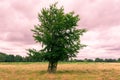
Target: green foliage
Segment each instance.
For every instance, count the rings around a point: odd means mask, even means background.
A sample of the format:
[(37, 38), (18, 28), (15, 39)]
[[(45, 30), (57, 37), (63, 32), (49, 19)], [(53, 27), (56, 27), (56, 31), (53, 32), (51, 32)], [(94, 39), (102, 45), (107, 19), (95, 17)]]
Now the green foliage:
[(14, 62), (15, 58), (14, 60), (15, 56), (13, 55), (10, 55), (6, 56), (6, 62)]
[(120, 62), (120, 58), (119, 57), (117, 61)]
[(28, 51), (30, 52), (28, 53), (30, 60), (32, 60), (34, 62), (38, 62), (45, 61), (43, 56), (42, 53), (42, 52), (37, 51), (34, 49), (29, 49)]
[(1, 52), (0, 53), (0, 62), (4, 62), (6, 59), (6, 54)]
[(15, 55), (17, 56), (13, 55), (9, 54), (11, 55), (9, 55), (5, 53), (0, 52), (0, 62), (32, 62), (34, 60), (30, 59), (30, 56), (23, 57), (19, 55)]
[(98, 58), (97, 59), (96, 57), (95, 62), (103, 62), (105, 60)]
[(32, 29), (33, 33), (34, 33), (33, 36), (36, 42), (41, 43), (43, 45), (43, 49), (39, 50), (41, 51), (36, 51), (35, 49), (31, 50), (33, 49), (27, 50), (30, 52), (29, 55), (35, 57), (41, 56), (39, 57), (41, 58), (50, 61), (54, 62), (55, 61), (63, 60), (67, 58), (76, 57), (76, 52), (77, 54), (78, 50), (86, 46), (80, 43), (80, 36), (83, 35), (84, 32), (86, 32), (86, 29), (79, 29), (75, 28), (78, 26), (77, 24), (80, 19), (79, 20), (79, 16), (74, 14), (74, 12), (66, 13), (64, 13), (64, 8), (62, 7), (58, 9), (55, 2), (55, 4), (51, 5), (50, 8), (43, 8), (39, 14), (38, 13), (38, 18), (40, 22), (40, 24), (34, 26), (34, 29)]
[(16, 55), (14, 58), (14, 59), (16, 62), (20, 62), (23, 61), (23, 57), (19, 55)]

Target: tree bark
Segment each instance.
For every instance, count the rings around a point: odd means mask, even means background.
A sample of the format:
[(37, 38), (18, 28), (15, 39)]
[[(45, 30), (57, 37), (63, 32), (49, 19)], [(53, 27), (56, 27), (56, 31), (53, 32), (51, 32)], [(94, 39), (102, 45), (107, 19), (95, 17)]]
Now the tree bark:
[(57, 63), (59, 62), (50, 62), (49, 60), (48, 71), (50, 73), (55, 73), (57, 69)]

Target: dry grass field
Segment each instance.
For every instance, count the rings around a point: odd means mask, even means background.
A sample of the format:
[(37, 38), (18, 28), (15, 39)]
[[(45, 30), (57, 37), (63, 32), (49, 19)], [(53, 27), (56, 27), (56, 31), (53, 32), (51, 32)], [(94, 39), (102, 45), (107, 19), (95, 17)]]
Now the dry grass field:
[(47, 62), (43, 63), (43, 62), (41, 63), (0, 63), (0, 80), (120, 80), (120, 63), (82, 63), (78, 62), (74, 63), (73, 62), (69, 63), (71, 62), (65, 63), (59, 63), (58, 68), (58, 69), (57, 73), (53, 74), (48, 74), (46, 71), (48, 62), (47, 64)]

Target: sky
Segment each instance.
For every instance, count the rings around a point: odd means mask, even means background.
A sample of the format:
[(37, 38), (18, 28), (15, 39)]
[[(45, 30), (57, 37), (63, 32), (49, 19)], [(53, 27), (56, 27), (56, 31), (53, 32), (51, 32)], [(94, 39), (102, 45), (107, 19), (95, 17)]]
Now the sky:
[(80, 16), (80, 20), (78, 23), (78, 27), (81, 28), (86, 28), (88, 31), (81, 37), (81, 41), (82, 43), (88, 45), (85, 48), (80, 50), (77, 56), (78, 59), (89, 58), (98, 58), (96, 57), (103, 58), (120, 58), (120, 0), (0, 0), (0, 52), (5, 52), (3, 53), (18, 55), (24, 56), (28, 55), (25, 53), (27, 53), (26, 49), (32, 48), (41, 49), (41, 46), (35, 42), (32, 36), (33, 36), (33, 33), (30, 31), (35, 27), (33, 26), (39, 23), (38, 20), (37, 16), (39, 12), (40, 12), (42, 8), (48, 8), (50, 4), (52, 4), (56, 2), (58, 2), (58, 8), (61, 6), (63, 6), (65, 10), (65, 13), (73, 11)]

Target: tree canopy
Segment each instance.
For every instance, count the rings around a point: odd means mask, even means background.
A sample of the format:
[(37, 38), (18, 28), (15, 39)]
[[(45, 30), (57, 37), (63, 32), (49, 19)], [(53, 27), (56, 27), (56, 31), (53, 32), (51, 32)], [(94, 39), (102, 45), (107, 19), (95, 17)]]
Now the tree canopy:
[(67, 58), (76, 57), (76, 55), (81, 48), (85, 47), (85, 45), (81, 44), (80, 41), (80, 36), (83, 35), (84, 32), (86, 32), (86, 29), (78, 29), (77, 26), (78, 21), (80, 20), (79, 15), (75, 15), (74, 12), (65, 13), (63, 7), (57, 8), (57, 3), (50, 5), (50, 7), (48, 8), (43, 8), (39, 14), (38, 13), (38, 18), (40, 23), (39, 24), (34, 26), (34, 29), (32, 29), (33, 35), (34, 38), (37, 43), (41, 43), (42, 45), (42, 49), (38, 51), (34, 49), (29, 49), (29, 53), (28, 54), (34, 57), (37, 56), (39, 56), (39, 58), (49, 61), (48, 72), (55, 72), (56, 70), (57, 65), (58, 61), (63, 60)]

